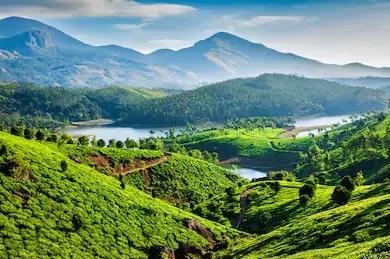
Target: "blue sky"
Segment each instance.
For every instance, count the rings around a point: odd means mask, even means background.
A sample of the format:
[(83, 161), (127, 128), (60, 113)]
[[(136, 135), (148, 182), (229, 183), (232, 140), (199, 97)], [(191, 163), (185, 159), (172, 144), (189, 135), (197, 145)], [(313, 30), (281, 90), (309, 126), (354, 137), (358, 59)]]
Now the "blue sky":
[(238, 0), (234, 1), (212, 0), (170, 0), (162, 1), (140, 0), (136, 1), (119, 0), (0, 0), (0, 17), (15, 15), (37, 19), (54, 26), (83, 41), (93, 45), (115, 44), (132, 48), (145, 53), (161, 48), (177, 49), (193, 45), (196, 41), (206, 38), (220, 31), (225, 31), (284, 52), (289, 52), (330, 63), (343, 64), (353, 62), (360, 62), (377, 66), (390, 66), (390, 1), (378, 0), (300, 0)]

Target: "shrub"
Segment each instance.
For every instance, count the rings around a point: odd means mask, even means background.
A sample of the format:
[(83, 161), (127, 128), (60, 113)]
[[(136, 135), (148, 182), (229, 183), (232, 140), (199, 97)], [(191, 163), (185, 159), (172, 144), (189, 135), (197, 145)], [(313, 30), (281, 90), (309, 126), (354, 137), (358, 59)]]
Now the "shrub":
[(300, 197), (300, 204), (304, 206), (307, 205), (310, 199), (311, 198), (307, 195), (305, 194), (301, 196)]
[(116, 147), (122, 149), (124, 148), (124, 143), (122, 141), (118, 141), (116, 144)]
[(62, 160), (60, 164), (61, 168), (63, 172), (67, 171), (68, 167), (68, 165), (66, 161), (64, 160)]
[(350, 200), (352, 196), (352, 195), (351, 191), (350, 191), (343, 186), (337, 186), (334, 190), (333, 194), (332, 195), (332, 200), (338, 204), (341, 205), (347, 204)]
[(46, 140), (46, 141), (56, 143), (57, 141), (57, 135), (55, 134), (53, 134), (49, 136)]
[(89, 137), (85, 136), (83, 136), (78, 139), (78, 143), (82, 146), (88, 146), (89, 144)]
[(347, 190), (352, 191), (356, 188), (355, 187), (356, 183), (355, 182), (351, 176), (346, 176), (340, 181), (340, 185), (346, 188)]
[(40, 140), (41, 141), (45, 139), (45, 134), (40, 130), (38, 130), (35, 135), (37, 140)]
[(27, 127), (24, 131), (24, 136), (25, 138), (30, 140), (34, 138), (35, 137), (34, 132), (32, 129), (28, 128)]
[(106, 142), (102, 139), (99, 139), (97, 142), (97, 146), (100, 147), (105, 147), (106, 146)]
[(108, 148), (109, 147), (116, 147), (116, 140), (114, 139), (113, 139), (109, 140)]
[(4, 127), (1, 123), (0, 126), (0, 131), (4, 131)]
[(17, 136), (24, 137), (24, 129), (23, 127), (13, 126), (15, 127), (11, 127), (10, 133), (13, 135)]
[(299, 191), (299, 196), (307, 195), (308, 196), (311, 198), (314, 196), (315, 192), (315, 186), (311, 184), (306, 183), (306, 184), (301, 187)]
[(357, 173), (357, 175), (354, 180), (356, 185), (357, 186), (361, 186), (365, 183), (365, 179), (362, 171), (361, 171)]

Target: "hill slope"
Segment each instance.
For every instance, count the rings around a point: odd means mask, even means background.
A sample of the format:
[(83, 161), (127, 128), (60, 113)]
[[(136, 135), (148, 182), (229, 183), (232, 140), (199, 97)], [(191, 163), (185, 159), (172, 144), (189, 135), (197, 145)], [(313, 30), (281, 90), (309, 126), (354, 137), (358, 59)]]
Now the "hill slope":
[(224, 121), (228, 119), (262, 116), (284, 116), (317, 114), (321, 113), (332, 114), (345, 114), (369, 110), (378, 110), (386, 108), (386, 102), (382, 92), (370, 89), (343, 86), (329, 81), (277, 74), (268, 74), (254, 78), (236, 79), (203, 87), (177, 95), (168, 97), (163, 99), (143, 102), (138, 105), (129, 107), (128, 115), (123, 118), (122, 124), (133, 124), (140, 121), (151, 124), (184, 124), (188, 122), (195, 123), (211, 121)]
[[(193, 219), (200, 221), (212, 234), (214, 240), (222, 240), (229, 235), (236, 235), (230, 230), (175, 208), (132, 187), (121, 188), (118, 180), (95, 171), (86, 166), (77, 164), (64, 155), (53, 145), (47, 145), (34, 141), (29, 141), (0, 132), (1, 155), (0, 160), (0, 197), (1, 201), (0, 212), (0, 258), (51, 258), (55, 257), (68, 258), (146, 258), (152, 246), (160, 246), (175, 249), (184, 244), (195, 244), (206, 248), (212, 245), (210, 241), (193, 230), (185, 227), (186, 220)], [(67, 163), (67, 168), (62, 167), (60, 163)]]

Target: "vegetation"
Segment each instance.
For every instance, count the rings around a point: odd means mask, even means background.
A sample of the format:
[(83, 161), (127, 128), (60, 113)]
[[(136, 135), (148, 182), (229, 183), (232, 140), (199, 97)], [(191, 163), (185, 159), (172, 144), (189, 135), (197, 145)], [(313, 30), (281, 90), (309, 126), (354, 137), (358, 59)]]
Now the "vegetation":
[(169, 125), (215, 121), (223, 121), (230, 119), (264, 116), (285, 116), (319, 114), (321, 113), (332, 114), (354, 113), (366, 110), (380, 110), (386, 107), (387, 101), (381, 91), (356, 87), (349, 87), (323, 80), (309, 79), (303, 77), (275, 74), (268, 74), (253, 78), (236, 79), (203, 87), (190, 91), (186, 91), (181, 94), (151, 101), (146, 101), (129, 107), (128, 113), (123, 117), (122, 124), (134, 124), (134, 122), (142, 122), (148, 124), (162, 124)]
[[(59, 150), (56, 145), (16, 137), (0, 132), (1, 155), (0, 160), (0, 234), (0, 257), (5, 258), (110, 258), (146, 258), (152, 247), (159, 246), (174, 250), (188, 244), (203, 247), (206, 251), (211, 249), (213, 243), (232, 238), (238, 233), (178, 209), (160, 200), (154, 198), (128, 185), (123, 188), (118, 180), (100, 173), (88, 167), (72, 161)], [(211, 233), (212, 241), (185, 226), (188, 220), (195, 220)], [(69, 149), (78, 154), (77, 146)], [(107, 152), (120, 152), (107, 149)], [(66, 162), (67, 170), (63, 169)]]

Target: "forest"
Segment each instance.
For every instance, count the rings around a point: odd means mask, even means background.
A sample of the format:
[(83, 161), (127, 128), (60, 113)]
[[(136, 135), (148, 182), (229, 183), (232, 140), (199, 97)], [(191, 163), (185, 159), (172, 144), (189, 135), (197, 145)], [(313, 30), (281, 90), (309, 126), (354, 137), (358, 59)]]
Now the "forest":
[(28, 127), (53, 128), (71, 124), (72, 122), (85, 121), (103, 118), (116, 120), (118, 125), (122, 126), (135, 125), (150, 126), (198, 124), (206, 122), (223, 122), (240, 118), (279, 116), (284, 117), (290, 117), (303, 115), (326, 114), (331, 115), (356, 113), (367, 110), (382, 110), (387, 106), (388, 102), (386, 95), (383, 91), (357, 87), (349, 87), (323, 80), (306, 78), (297, 76), (273, 74), (267, 74), (254, 78), (248, 78), (236, 79), (201, 87), (197, 89), (184, 92), (160, 89), (152, 90), (118, 87), (109, 87), (95, 90), (89, 89), (54, 87), (42, 87), (30, 84), (20, 83), (2, 83), (0, 89), (0, 122), (5, 126), (24, 125)]

